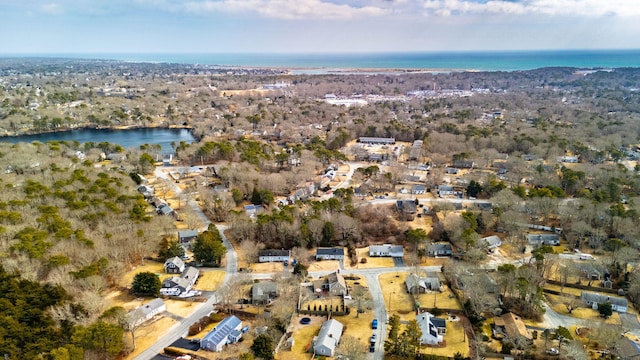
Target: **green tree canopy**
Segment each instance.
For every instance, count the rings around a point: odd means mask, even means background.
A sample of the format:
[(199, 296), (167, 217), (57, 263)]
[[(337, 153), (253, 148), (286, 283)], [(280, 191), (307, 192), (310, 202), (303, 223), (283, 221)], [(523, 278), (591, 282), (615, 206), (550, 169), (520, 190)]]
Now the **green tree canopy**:
[(222, 243), (221, 235), (215, 226), (210, 226), (209, 229), (199, 234), (194, 242), (192, 250), (196, 261), (203, 263), (219, 265), (222, 259), (226, 254), (226, 249)]
[(257, 358), (265, 359), (266, 360), (270, 360), (274, 359), (273, 348), (273, 344), (271, 338), (265, 334), (261, 334), (255, 338), (253, 344), (251, 345), (251, 349), (254, 354)]
[(159, 294), (161, 286), (161, 282), (158, 276), (151, 272), (142, 272), (135, 275), (133, 281), (132, 285), (132, 289), (133, 293), (137, 295), (146, 296), (157, 297)]

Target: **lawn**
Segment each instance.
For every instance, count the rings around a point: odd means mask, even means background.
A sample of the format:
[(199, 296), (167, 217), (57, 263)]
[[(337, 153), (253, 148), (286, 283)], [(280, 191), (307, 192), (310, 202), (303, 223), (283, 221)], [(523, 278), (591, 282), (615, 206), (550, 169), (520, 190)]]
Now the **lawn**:
[(217, 290), (224, 279), (226, 272), (222, 270), (206, 270), (201, 272), (197, 282), (196, 289), (203, 291), (213, 291)]
[[(351, 263), (349, 260), (345, 260), (345, 269), (363, 269), (376, 268), (393, 267), (394, 265), (393, 259), (389, 257), (369, 257), (369, 246), (364, 248), (360, 248), (356, 250), (358, 261), (355, 265), (351, 265)], [(361, 263), (359, 259), (364, 259), (363, 258), (367, 260), (366, 263)]]
[(404, 282), (408, 274), (405, 272), (398, 272), (396, 273), (386, 273), (379, 276), (380, 285), (383, 290), (383, 296), (385, 300), (386, 309), (390, 316), (396, 314), (400, 316), (401, 320), (408, 320), (415, 319), (413, 312), (413, 304), (410, 296), (405, 289)]
[(469, 353), (469, 340), (464, 333), (463, 324), (459, 321), (447, 321), (446, 326), (447, 330), (444, 338), (445, 342), (445, 346), (441, 347), (429, 347), (425, 346), (421, 347), (421, 353), (431, 355), (444, 356), (448, 357), (458, 352), (467, 357)]
[[(568, 294), (576, 296), (580, 296), (582, 291), (581, 289), (572, 288), (565, 286), (564, 287), (563, 292), (564, 294)], [(562, 286), (545, 283), (544, 288), (549, 290), (556, 291), (560, 292)]]
[[(167, 317), (163, 317), (154, 322), (146, 324), (137, 328), (135, 333), (136, 337), (136, 350), (124, 357), (124, 359), (132, 359), (148, 348), (158, 340), (158, 338), (165, 334), (177, 321)], [(127, 345), (132, 350), (132, 339), (131, 334), (127, 332), (124, 338)]]
[(169, 274), (165, 274), (164, 269), (164, 263), (162, 263), (150, 260), (145, 260), (143, 265), (138, 266), (130, 271), (124, 274), (120, 279), (119, 285), (125, 287), (130, 288), (134, 278), (136, 274), (143, 272), (149, 272), (157, 274), (160, 274), (161, 280), (169, 276)]
[[(602, 319), (598, 311), (591, 308), (582, 307), (575, 309), (569, 314), (567, 309), (564, 304), (558, 303), (552, 306), (553, 310), (560, 314), (570, 316), (581, 319), (592, 320), (596, 322)], [(621, 321), (618, 313), (614, 311), (612, 315), (607, 319), (605, 321), (606, 324), (620, 325)]]
[(371, 323), (374, 317), (373, 312), (368, 310), (358, 315), (356, 307), (352, 307), (352, 310), (350, 314), (343, 316), (334, 316), (333, 318), (340, 322), (344, 325), (344, 330), (343, 335), (349, 335), (359, 340), (362, 344), (367, 345), (369, 344), (369, 340), (374, 331), (371, 328)]
[(457, 298), (449, 287), (445, 285), (441, 287), (445, 290), (442, 292), (431, 292), (417, 295), (417, 299), (421, 306), (429, 308), (434, 307), (434, 300), (437, 308), (444, 309), (452, 309), (461, 310), (462, 306)]
[[(262, 273), (271, 273), (276, 272), (283, 271), (284, 267), (284, 264), (280, 262), (267, 262), (265, 263), (255, 263), (251, 264), (250, 268), (251, 268), (253, 272)], [(290, 266), (289, 269), (291, 268)]]
[[(323, 260), (319, 261), (315, 261), (310, 264), (307, 271), (311, 272), (318, 271), (335, 270), (339, 269), (339, 264), (338, 260)], [(344, 261), (347, 262), (349, 261)]]
[[(283, 360), (309, 360), (312, 354), (306, 351), (311, 344), (313, 337), (317, 335), (320, 329), (322, 322), (317, 323), (319, 324), (310, 324), (300, 328), (293, 332), (294, 343), (290, 351), (285, 350), (276, 354), (276, 359)], [(295, 317), (293, 321), (297, 321)]]

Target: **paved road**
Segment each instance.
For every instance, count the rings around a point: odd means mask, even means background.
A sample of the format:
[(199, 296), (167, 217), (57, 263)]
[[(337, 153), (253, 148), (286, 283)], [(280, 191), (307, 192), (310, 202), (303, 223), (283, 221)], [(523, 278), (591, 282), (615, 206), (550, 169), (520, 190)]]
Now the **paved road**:
[[(164, 348), (168, 346), (181, 337), (187, 335), (189, 326), (201, 318), (208, 315), (213, 309), (213, 307), (217, 302), (217, 292), (214, 292), (205, 302), (197, 306), (195, 311), (175, 324), (159, 339), (147, 349), (135, 358), (137, 360), (147, 360), (152, 358), (159, 353), (162, 353)], [(226, 226), (220, 225), (216, 225), (223, 239), (223, 245), (227, 248), (226, 261), (226, 272), (223, 284), (227, 283), (232, 276), (237, 273), (237, 255), (231, 243), (229, 242), (224, 233)], [(189, 200), (188, 204), (202, 221), (205, 225), (202, 230), (206, 230), (210, 222), (199, 206), (194, 200)], [(166, 182), (171, 185), (178, 196), (183, 196), (181, 189), (171, 180)], [(156, 168), (156, 176), (164, 179), (168, 179), (167, 174), (160, 168)]]

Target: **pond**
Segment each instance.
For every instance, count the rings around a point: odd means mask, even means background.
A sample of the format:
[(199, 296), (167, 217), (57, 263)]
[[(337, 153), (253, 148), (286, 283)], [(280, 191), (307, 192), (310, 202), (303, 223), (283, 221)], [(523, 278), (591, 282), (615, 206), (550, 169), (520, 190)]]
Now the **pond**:
[(12, 137), (1, 137), (0, 141), (12, 143), (25, 142), (74, 141), (81, 143), (92, 142), (96, 143), (107, 142), (120, 145), (125, 148), (139, 148), (140, 145), (147, 144), (158, 144), (162, 146), (163, 153), (173, 153), (171, 143), (179, 144), (182, 141), (191, 143), (196, 140), (188, 129), (146, 128), (138, 128), (136, 129), (113, 130), (109, 129), (81, 129), (68, 131), (38, 134), (34, 135), (24, 135)]

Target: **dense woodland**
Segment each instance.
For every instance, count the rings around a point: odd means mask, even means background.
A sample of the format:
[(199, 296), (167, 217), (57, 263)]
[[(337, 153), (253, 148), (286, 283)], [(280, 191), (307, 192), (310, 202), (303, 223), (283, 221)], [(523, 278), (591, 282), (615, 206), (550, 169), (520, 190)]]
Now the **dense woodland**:
[[(197, 200), (212, 220), (230, 223), (230, 235), (252, 257), (260, 247), (298, 249), (339, 245), (352, 249), (372, 243), (392, 242), (408, 245), (410, 265), (431, 241), (449, 241), (465, 258), (444, 271), (450, 279), (487, 257), (479, 237), (500, 231), (517, 252), (523, 248), (527, 222), (561, 227), (570, 247), (593, 250), (611, 270), (613, 280), (637, 305), (640, 301), (640, 277), (636, 270), (640, 236), (638, 227), (640, 183), (636, 162), (640, 131), (640, 69), (622, 69), (582, 72), (565, 67), (513, 72), (410, 73), (375, 75), (288, 75), (283, 70), (221, 69), (173, 64), (139, 64), (89, 61), (4, 59), (0, 73), (0, 127), (6, 135), (102, 126), (189, 126), (200, 142), (173, 144), (176, 157), (182, 164), (210, 164), (216, 172), (204, 175), (185, 188), (185, 196)], [(30, 354), (59, 359), (72, 352), (110, 356), (122, 350), (122, 342), (108, 349), (90, 343), (88, 333), (108, 329), (121, 338), (121, 324), (103, 296), (125, 270), (147, 256), (167, 257), (175, 229), (172, 218), (155, 216), (140, 194), (130, 173), (150, 174), (161, 149), (151, 146), (125, 150), (114, 144), (51, 143), (0, 145), (0, 187), (0, 245), (7, 298), (1, 320), (6, 333), (20, 334), (28, 330), (12, 314), (35, 314), (28, 321), (41, 324), (43, 332), (65, 334), (40, 341), (19, 343), (30, 337), (4, 335), (3, 352), (13, 355), (30, 343)], [(466, 195), (492, 200), (494, 210), (473, 208), (457, 211), (448, 203), (435, 204), (432, 232), (414, 230), (388, 206), (361, 205), (351, 189), (340, 189), (328, 200), (313, 198), (287, 205), (276, 203), (302, 184), (315, 181), (328, 165), (352, 160), (357, 150), (353, 142), (360, 136), (393, 137), (400, 141), (424, 140), (420, 159), (407, 161), (407, 154), (357, 171), (352, 182), (376, 193), (395, 193), (415, 171), (406, 165), (430, 164), (424, 183), (431, 189), (447, 179), (444, 169), (456, 161), (473, 161), (478, 165), (459, 180)], [(532, 254), (535, 260), (530, 266), (498, 268), (500, 292), (508, 305), (533, 318), (541, 311), (541, 285), (559, 262), (544, 246)], [(465, 311), (477, 315), (495, 308), (479, 281), (466, 289)], [(374, 95), (384, 97), (360, 107), (333, 106), (323, 101), (326, 94), (348, 97)], [(240, 209), (248, 202), (265, 206), (266, 211), (251, 219)], [(102, 162), (101, 153), (127, 153), (127, 158), (118, 163)], [(253, 90), (277, 82), (288, 82), (291, 86), (271, 91)], [(470, 96), (444, 96), (446, 89), (470, 91)], [(579, 163), (558, 163), (559, 156), (577, 156)], [(405, 96), (410, 91), (431, 91), (433, 96)], [(225, 185), (229, 192), (216, 192), (210, 185)], [(170, 187), (160, 184), (155, 189), (162, 196)], [(191, 225), (192, 216), (186, 211), (183, 220)]]

